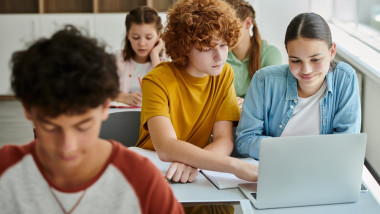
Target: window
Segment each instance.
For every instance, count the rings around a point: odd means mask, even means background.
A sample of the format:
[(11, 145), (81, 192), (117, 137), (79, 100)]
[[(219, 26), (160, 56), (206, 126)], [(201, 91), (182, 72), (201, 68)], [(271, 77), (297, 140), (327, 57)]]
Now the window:
[(358, 0), (333, 0), (333, 9), (331, 18), (331, 22), (356, 38), (360, 40), (371, 47), (380, 52), (380, 0), (360, 0), (360, 4)]

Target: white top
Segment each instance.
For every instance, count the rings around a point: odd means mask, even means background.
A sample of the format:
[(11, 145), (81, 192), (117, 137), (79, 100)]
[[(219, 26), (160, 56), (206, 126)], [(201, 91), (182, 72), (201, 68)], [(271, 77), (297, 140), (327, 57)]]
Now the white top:
[(139, 77), (142, 79), (151, 69), (151, 62), (147, 62), (142, 64), (140, 63), (138, 63), (132, 59), (131, 60), (135, 68), (134, 72), (132, 74), (132, 80), (129, 92), (131, 93), (137, 91), (141, 93), (141, 89), (140, 84), (138, 78)]
[(323, 96), (327, 86), (326, 79), (322, 85), (318, 92), (311, 96), (306, 98), (298, 98), (298, 103), (295, 107), (294, 112), (292, 116), (288, 122), (281, 136), (286, 136), (309, 135), (319, 135), (320, 133), (320, 101)]

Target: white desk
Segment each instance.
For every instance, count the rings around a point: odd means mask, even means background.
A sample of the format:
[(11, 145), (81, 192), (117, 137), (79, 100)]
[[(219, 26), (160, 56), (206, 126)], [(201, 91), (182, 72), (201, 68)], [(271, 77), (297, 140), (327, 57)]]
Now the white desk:
[[(202, 202), (209, 201), (207, 202), (224, 201), (238, 201), (246, 199), (244, 195), (243, 195), (238, 188), (219, 190), (200, 173), (194, 183), (179, 184), (181, 183), (171, 184), (172, 189), (175, 195), (180, 202)], [(314, 206), (296, 207), (276, 209), (257, 210), (252, 206), (253, 213), (258, 214), (262, 213), (265, 214), (303, 214), (307, 213), (310, 214), (332, 213), (357, 214), (380, 214), (380, 206), (369, 191), (368, 193), (361, 193), (359, 202), (353, 203), (340, 204), (326, 205)]]
[[(220, 190), (215, 187), (211, 182), (200, 173), (195, 181), (196, 182), (183, 184), (181, 183), (174, 183), (170, 184), (175, 195), (180, 202), (212, 202), (243, 201), (242, 205), (247, 204), (247, 200), (238, 188)], [(361, 193), (359, 201), (355, 203), (337, 204), (330, 205), (310, 206), (274, 209), (258, 210), (252, 206), (248, 209), (242, 208), (245, 209), (245, 213), (266, 214), (306, 214), (336, 213), (353, 214), (380, 214), (380, 202), (376, 201), (372, 194), (370, 185), (368, 193)], [(147, 157), (162, 171), (162, 168), (168, 166), (169, 163), (160, 162), (157, 156), (152, 156), (145, 152), (138, 148), (131, 147), (131, 149)], [(372, 181), (373, 177), (369, 176), (363, 169), (363, 182), (368, 186), (367, 183)]]

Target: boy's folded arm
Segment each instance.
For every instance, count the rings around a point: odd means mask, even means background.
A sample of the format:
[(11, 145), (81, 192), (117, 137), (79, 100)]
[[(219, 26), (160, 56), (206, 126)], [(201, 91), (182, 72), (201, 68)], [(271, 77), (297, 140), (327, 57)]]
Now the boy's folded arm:
[(245, 163), (235, 158), (230, 157), (226, 155), (221, 155), (215, 152), (211, 152), (184, 141), (177, 140), (174, 129), (169, 118), (162, 116), (156, 116), (151, 118), (147, 121), (150, 135), (151, 136), (152, 142), (159, 157), (162, 161), (171, 162), (179, 162), (195, 168), (232, 173), (248, 180), (253, 180), (248, 178), (252, 177), (250, 172), (243, 170)]

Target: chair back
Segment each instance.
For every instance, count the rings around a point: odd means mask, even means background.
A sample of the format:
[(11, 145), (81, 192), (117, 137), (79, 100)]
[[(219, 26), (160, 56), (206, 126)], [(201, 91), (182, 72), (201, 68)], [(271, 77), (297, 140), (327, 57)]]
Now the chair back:
[(140, 115), (141, 111), (119, 111), (117, 112), (111, 112), (108, 119), (103, 122), (101, 127), (100, 138), (107, 139), (112, 139), (120, 142), (124, 145), (128, 147), (135, 146), (137, 142), (139, 137), (140, 119)]

